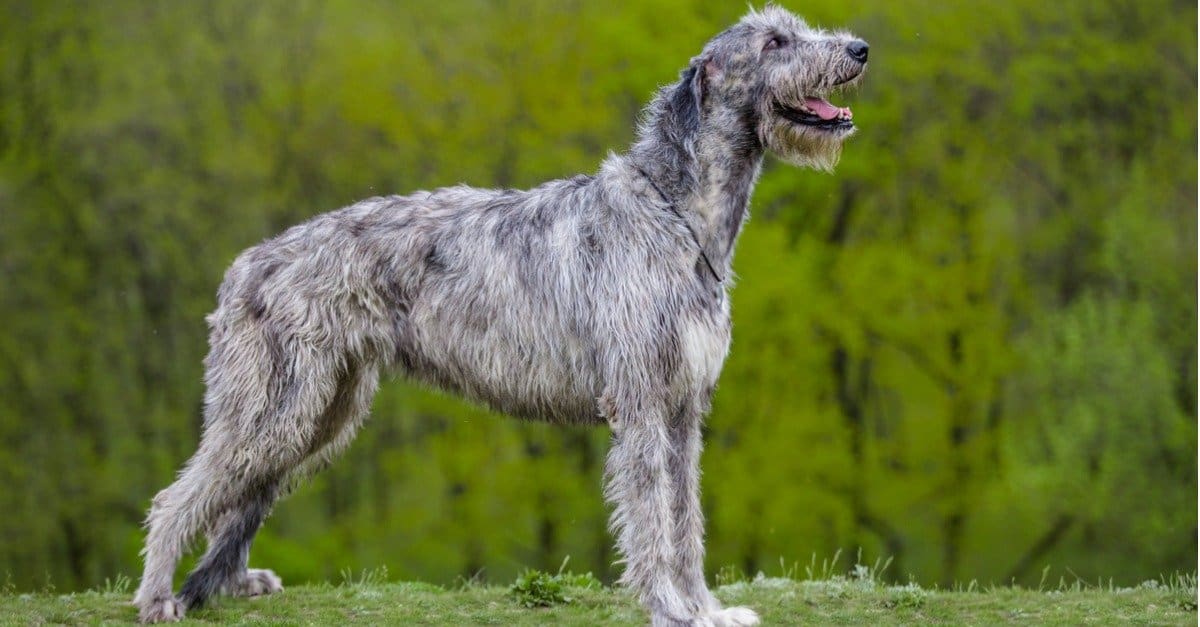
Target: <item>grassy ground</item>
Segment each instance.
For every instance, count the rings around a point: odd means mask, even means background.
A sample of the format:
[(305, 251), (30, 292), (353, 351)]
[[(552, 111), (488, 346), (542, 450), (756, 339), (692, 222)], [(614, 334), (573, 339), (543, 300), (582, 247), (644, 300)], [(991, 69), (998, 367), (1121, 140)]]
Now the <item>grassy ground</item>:
[[(1197, 621), (1195, 577), (1147, 583), (1132, 589), (1075, 585), (1046, 591), (1006, 588), (936, 591), (910, 586), (885, 586), (867, 578), (831, 578), (813, 581), (762, 577), (718, 587), (717, 594), (727, 605), (747, 605), (758, 611), (767, 625), (825, 624), (940, 624), (963, 625), (1017, 624), (1058, 625), (1195, 625)], [(298, 586), (269, 597), (253, 599), (219, 599), (214, 606), (189, 613), (187, 622), (258, 625), (303, 624), (572, 625), (642, 625), (647, 619), (627, 593), (597, 586), (577, 587), (575, 582), (554, 591), (558, 602), (544, 596), (515, 594), (507, 587), (468, 585), (449, 589), (422, 583), (385, 583), (374, 577), (341, 585)], [(124, 624), (136, 619), (127, 582), (122, 581), (104, 590), (62, 595), (46, 594), (0, 594), (0, 624)], [(553, 603), (548, 607), (525, 607), (541, 599)]]

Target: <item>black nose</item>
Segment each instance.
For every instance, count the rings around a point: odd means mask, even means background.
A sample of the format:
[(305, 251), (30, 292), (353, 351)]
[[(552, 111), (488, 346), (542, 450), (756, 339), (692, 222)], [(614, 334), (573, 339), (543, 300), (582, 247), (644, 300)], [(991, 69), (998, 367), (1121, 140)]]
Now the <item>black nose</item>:
[(853, 59), (861, 63), (867, 63), (869, 47), (865, 41), (859, 40), (855, 40), (847, 46), (847, 52)]

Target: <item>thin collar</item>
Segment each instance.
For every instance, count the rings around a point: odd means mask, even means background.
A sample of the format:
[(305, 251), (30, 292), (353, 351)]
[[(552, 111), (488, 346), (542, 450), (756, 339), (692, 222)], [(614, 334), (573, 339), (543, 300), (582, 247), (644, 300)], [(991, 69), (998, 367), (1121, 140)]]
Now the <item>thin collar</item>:
[(709, 271), (719, 284), (724, 283), (723, 279), (707, 256), (704, 248), (690, 222), (682, 215), (673, 202), (670, 201), (666, 195), (659, 187), (646, 171), (639, 166), (634, 165), (668, 207), (686, 226), (694, 241), (697, 245), (700, 255)]

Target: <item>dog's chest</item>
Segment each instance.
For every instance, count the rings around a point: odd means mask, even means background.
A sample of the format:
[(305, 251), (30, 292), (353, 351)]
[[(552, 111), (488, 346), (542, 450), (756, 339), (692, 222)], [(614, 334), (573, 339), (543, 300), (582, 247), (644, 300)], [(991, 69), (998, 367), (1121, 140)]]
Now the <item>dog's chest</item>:
[(716, 315), (697, 317), (689, 316), (682, 319), (678, 335), (682, 365), (681, 369), (687, 383), (702, 389), (713, 387), (719, 376), (730, 346), (730, 328), (728, 316)]

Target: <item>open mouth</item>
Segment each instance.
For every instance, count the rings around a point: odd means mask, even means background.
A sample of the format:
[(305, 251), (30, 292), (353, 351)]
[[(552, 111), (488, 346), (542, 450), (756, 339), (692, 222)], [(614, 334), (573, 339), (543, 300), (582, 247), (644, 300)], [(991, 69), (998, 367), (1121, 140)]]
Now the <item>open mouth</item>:
[(840, 107), (832, 104), (824, 98), (815, 96), (808, 96), (799, 105), (791, 106), (776, 101), (775, 106), (776, 114), (796, 124), (827, 130), (838, 130), (854, 128), (852, 110), (848, 107)]
[(800, 103), (789, 105), (777, 99), (774, 106), (776, 114), (795, 124), (831, 131), (854, 129), (853, 114), (849, 107), (841, 107), (830, 103), (827, 99), (828, 92), (841, 92), (845, 87), (856, 85), (864, 72), (859, 72), (834, 84), (831, 88), (820, 93), (805, 96)]

